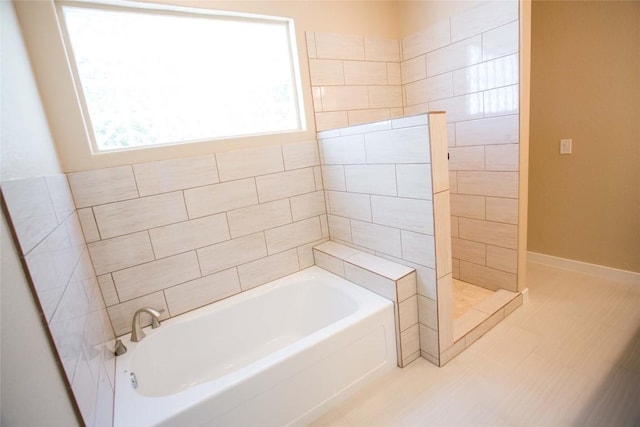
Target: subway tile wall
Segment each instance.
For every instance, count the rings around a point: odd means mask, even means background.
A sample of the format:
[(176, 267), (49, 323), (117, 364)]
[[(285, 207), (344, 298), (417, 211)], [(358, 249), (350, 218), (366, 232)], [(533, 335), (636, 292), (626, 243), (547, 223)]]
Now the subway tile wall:
[(403, 101), (401, 81), (400, 54), (400, 45), (398, 40), (353, 35), (307, 32), (307, 47), (316, 123), (316, 129), (320, 131), (403, 116)]
[(516, 290), (517, 265), (518, 181), (518, 77), (518, 3), (514, 1), (484, 2), (471, 9), (433, 24), (419, 32), (403, 39), (401, 69), (405, 115), (440, 110), (447, 112), (451, 193), (453, 277), (493, 289)]
[(10, 222), (17, 238), (20, 254), (27, 267), (26, 273), (34, 289), (69, 384), (73, 391), (85, 425), (90, 426), (111, 426), (114, 394), (115, 359), (112, 351), (114, 335), (97, 279), (89, 255), (80, 224), (80, 212), (76, 210), (65, 174), (40, 177), (2, 182), (1, 187)]
[(164, 310), (161, 319), (175, 316), (313, 265), (312, 247), (328, 239), (329, 235), (317, 141), (299, 143), (225, 152), (191, 158), (161, 161), (68, 174), (89, 251), (116, 336), (130, 332), (132, 312), (145, 305)]

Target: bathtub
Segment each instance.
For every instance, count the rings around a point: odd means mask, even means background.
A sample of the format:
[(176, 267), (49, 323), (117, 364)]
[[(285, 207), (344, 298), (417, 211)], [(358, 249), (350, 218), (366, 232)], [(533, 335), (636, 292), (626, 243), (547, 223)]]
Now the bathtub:
[(145, 328), (146, 338), (137, 343), (128, 341), (129, 335), (122, 338), (129, 352), (116, 358), (115, 427), (136, 426), (277, 426), (306, 424), (365, 384), (396, 367), (394, 314), (392, 302), (315, 266), (304, 270), (164, 322), (158, 329)]

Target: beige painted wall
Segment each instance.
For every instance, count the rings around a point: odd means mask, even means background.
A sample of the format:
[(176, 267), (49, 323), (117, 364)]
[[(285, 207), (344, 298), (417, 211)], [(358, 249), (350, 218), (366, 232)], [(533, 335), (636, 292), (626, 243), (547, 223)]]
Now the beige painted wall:
[[(529, 251), (632, 271), (640, 272), (640, 1), (552, 2), (534, 1), (532, 11), (532, 51), (529, 215)], [(559, 155), (560, 138), (573, 138), (573, 155)]]
[[(1, 353), (1, 381), (0, 422), (1, 426), (74, 425), (78, 424), (59, 369), (19, 260), (18, 254), (9, 231), (4, 213), (0, 213), (0, 282), (1, 304), (0, 310), (1, 328), (0, 343)], [(59, 173), (59, 167), (33, 76), (11, 2), (1, 0), (1, 89), (1, 176), (3, 180)]]
[(37, 1), (17, 0), (16, 7), (50, 124), (64, 173), (147, 161), (186, 157), (244, 147), (271, 145), (315, 139), (315, 129), (304, 32), (311, 31), (362, 34), (381, 37), (397, 38), (397, 9), (394, 1), (242, 1), (197, 1), (163, 0), (164, 3), (213, 8), (289, 17), (295, 20), (303, 92), (307, 123), (307, 131), (267, 136), (208, 141), (184, 145), (170, 146), (95, 155), (91, 154), (87, 137), (57, 25), (52, 0)]
[(2, 94), (0, 98), (2, 115), (2, 126), (0, 130), (0, 177), (1, 181), (43, 175), (60, 173), (60, 166), (53, 141), (50, 133), (37, 88), (11, 2), (2, 1), (2, 8)]

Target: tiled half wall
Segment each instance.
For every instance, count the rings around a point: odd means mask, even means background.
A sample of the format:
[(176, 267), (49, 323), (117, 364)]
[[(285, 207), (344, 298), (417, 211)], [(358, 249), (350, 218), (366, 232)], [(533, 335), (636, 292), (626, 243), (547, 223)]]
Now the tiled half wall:
[(130, 332), (132, 315), (138, 308), (148, 306), (163, 310), (162, 318), (172, 317), (313, 265), (312, 247), (329, 238), (317, 142), (306, 142), (218, 153), (199, 157), (152, 162), (69, 174), (69, 180), (91, 257), (116, 335)]
[[(448, 207), (448, 174), (446, 166), (446, 127), (443, 114), (435, 113), (385, 121), (322, 132), (318, 134), (322, 163), (322, 169), (331, 239), (395, 262), (415, 268), (417, 275), (417, 296), (419, 324), (402, 332), (406, 335), (415, 333), (414, 342), (420, 342), (421, 354), (435, 363), (439, 364), (440, 338), (448, 345), (453, 344), (452, 320), (450, 239)], [(403, 354), (403, 362), (408, 362), (413, 354)], [(436, 242), (435, 236), (445, 236)], [(442, 217), (434, 222), (436, 214)]]

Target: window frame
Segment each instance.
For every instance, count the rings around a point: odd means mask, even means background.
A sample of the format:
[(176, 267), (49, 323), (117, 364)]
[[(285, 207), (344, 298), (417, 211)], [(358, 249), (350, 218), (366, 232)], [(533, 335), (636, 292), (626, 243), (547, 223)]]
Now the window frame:
[[(123, 0), (53, 0), (70, 71), (86, 134), (89, 141), (89, 147), (92, 155), (100, 155), (137, 150), (146, 150), (155, 148), (176, 146), (214, 141), (229, 140), (283, 134), (306, 132), (307, 128), (304, 94), (302, 88), (300, 64), (294, 20), (292, 18), (222, 10), (153, 3), (146, 3)], [(97, 143), (90, 113), (87, 104), (64, 15), (63, 7), (83, 8), (110, 11), (120, 11), (156, 15), (207, 18), (217, 20), (229, 20), (249, 22), (263, 22), (285, 26), (288, 40), (288, 50), (290, 61), (290, 72), (297, 127), (293, 129), (205, 137), (198, 139), (175, 141), (110, 149), (100, 149)]]

